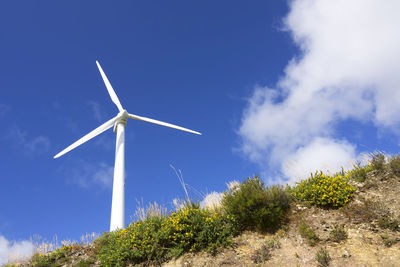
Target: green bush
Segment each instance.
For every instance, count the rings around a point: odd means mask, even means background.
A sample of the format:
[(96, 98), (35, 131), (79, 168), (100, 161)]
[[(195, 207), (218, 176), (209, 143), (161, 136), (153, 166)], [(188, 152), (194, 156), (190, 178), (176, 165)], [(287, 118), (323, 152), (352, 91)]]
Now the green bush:
[(263, 182), (259, 179), (258, 175), (253, 178), (248, 178), (237, 187), (231, 189), (227, 192), (225, 192), (222, 201), (222, 206), (226, 213), (236, 218), (242, 230), (257, 230), (263, 232), (274, 231), (280, 227), (290, 206), (290, 195), (286, 190), (279, 186), (275, 186), (265, 187)]
[(391, 170), (392, 173), (398, 177), (400, 177), (400, 156), (393, 156), (389, 161), (389, 166)]
[(160, 264), (165, 261), (181, 255), (186, 252), (205, 250), (215, 254), (218, 247), (225, 247), (231, 245), (231, 238), (238, 233), (238, 229), (236, 221), (230, 215), (223, 215), (196, 208), (187, 208), (172, 213), (167, 217), (152, 217), (145, 220), (136, 222), (130, 225), (126, 229), (106, 234), (98, 243), (102, 246), (99, 251), (98, 258), (102, 266), (124, 266), (130, 263), (137, 264), (143, 262), (152, 262), (156, 264)]
[(385, 168), (385, 161), (386, 163), (385, 156), (381, 153), (377, 153), (372, 155), (371, 164), (372, 168), (379, 172), (382, 172)]
[(344, 205), (350, 201), (353, 196), (356, 189), (351, 186), (348, 182), (348, 175), (343, 176), (338, 174), (332, 176), (326, 175), (321, 172), (317, 173), (306, 180), (304, 180), (297, 184), (297, 186), (292, 189), (292, 197), (297, 200), (304, 201), (311, 205), (323, 207), (339, 207)]

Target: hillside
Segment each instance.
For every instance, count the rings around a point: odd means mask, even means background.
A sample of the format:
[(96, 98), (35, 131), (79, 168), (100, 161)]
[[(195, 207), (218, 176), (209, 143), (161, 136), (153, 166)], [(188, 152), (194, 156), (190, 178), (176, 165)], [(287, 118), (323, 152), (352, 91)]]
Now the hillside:
[[(316, 253), (322, 248), (326, 248), (331, 258), (329, 266), (400, 266), (400, 232), (387, 229), (381, 229), (377, 219), (373, 219), (371, 222), (365, 221), (350, 209), (343, 208), (335, 210), (329, 210), (313, 207), (307, 207), (297, 204), (293, 204), (290, 212), (288, 228), (273, 234), (262, 234), (246, 231), (235, 239), (235, 249), (225, 249), (215, 257), (210, 257), (205, 253), (185, 255), (175, 261), (169, 262), (163, 266), (276, 266), (320, 266), (315, 259)], [(385, 205), (396, 218), (400, 215), (400, 181), (399, 177), (381, 176), (375, 177), (371, 174), (370, 181), (356, 184), (359, 190), (349, 207), (360, 208), (359, 213), (363, 212), (360, 207), (365, 199), (372, 199)], [(260, 264), (254, 263), (250, 258), (254, 255), (270, 240), (278, 240), (280, 244), (279, 248), (271, 248), (270, 259)], [(306, 238), (299, 233), (299, 226), (303, 221), (313, 229), (320, 240), (315, 246), (310, 246)], [(347, 232), (348, 238), (341, 242), (334, 242), (329, 234), (335, 229), (335, 224), (342, 224)]]
[[(146, 258), (155, 257), (157, 261), (143, 260), (135, 266), (139, 266), (282, 266), (400, 266), (400, 231), (398, 223), (400, 219), (400, 160), (399, 156), (388, 159), (376, 154), (367, 166), (357, 166), (349, 172), (327, 176), (316, 174), (296, 187), (281, 189), (269, 195), (269, 201), (278, 199), (284, 202), (283, 196), (289, 192), (291, 196), (288, 208), (276, 205), (273, 214), (280, 217), (278, 227), (258, 228), (266, 225), (265, 220), (258, 224), (245, 220), (247, 226), (224, 231), (230, 221), (218, 213), (229, 209), (218, 209), (213, 213), (195, 213), (204, 215), (207, 221), (216, 220), (221, 217), (222, 225), (212, 224), (216, 232), (215, 236), (208, 232), (207, 243), (197, 248), (193, 243), (180, 247), (184, 250), (178, 251), (176, 246), (167, 250), (162, 254), (156, 254), (169, 245), (164, 242), (159, 248), (152, 244), (163, 240), (159, 232), (149, 237), (148, 249), (142, 257)], [(126, 235), (131, 236), (139, 235), (141, 225), (150, 226), (144, 222), (133, 225), (117, 234), (115, 240), (109, 237), (98, 240), (87, 246), (73, 245), (64, 247), (47, 255), (36, 255), (29, 261), (14, 266), (83, 266), (116, 265), (117, 258), (132, 259), (140, 254), (123, 255), (127, 250), (112, 246), (128, 244), (121, 241)], [(319, 198), (315, 192), (317, 186), (309, 181), (326, 181), (335, 177), (332, 181), (340, 181), (337, 185), (347, 181), (349, 187), (342, 187)], [(247, 190), (244, 184), (256, 185), (258, 180), (254, 178), (249, 178), (239, 187), (229, 191), (235, 198), (238, 192)], [(183, 217), (178, 212), (170, 216), (177, 216), (173, 222), (178, 224)], [(193, 229), (191, 225), (186, 225), (188, 232), (181, 231), (182, 235), (189, 236)], [(184, 214), (189, 214), (198, 207), (194, 206)], [(237, 231), (230, 240), (229, 231)], [(311, 200), (305, 196), (309, 191), (313, 197)], [(169, 222), (162, 219), (161, 228)], [(261, 216), (259, 212), (247, 217)], [(222, 205), (233, 203), (222, 200)], [(134, 253), (139, 253), (143, 248), (137, 248)], [(182, 243), (190, 239), (177, 239)], [(328, 185), (337, 188), (333, 182)], [(154, 229), (145, 228), (151, 233)], [(134, 264), (125, 262), (129, 266), (134, 266)], [(328, 190), (326, 185), (320, 188)], [(175, 257), (165, 255), (180, 255)]]

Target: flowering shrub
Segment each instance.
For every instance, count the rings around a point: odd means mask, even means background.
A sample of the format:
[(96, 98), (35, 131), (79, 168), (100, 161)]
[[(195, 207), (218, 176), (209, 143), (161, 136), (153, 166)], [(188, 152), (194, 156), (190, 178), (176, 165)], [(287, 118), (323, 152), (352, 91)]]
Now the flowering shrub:
[(32, 265), (35, 266), (39, 267), (44, 266), (50, 266), (56, 262), (57, 261), (68, 261), (69, 259), (67, 255), (73, 250), (73, 249), (81, 247), (78, 245), (65, 245), (47, 254), (42, 254), (36, 253), (32, 258)]
[(106, 239), (101, 241), (102, 245), (98, 255), (101, 266), (123, 266), (128, 263), (137, 263), (149, 261), (160, 264), (167, 260), (181, 255), (186, 252), (195, 252), (203, 249), (215, 253), (217, 248), (221, 246), (225, 247), (231, 245), (231, 238), (238, 233), (236, 221), (228, 215), (223, 215), (196, 208), (187, 208), (172, 213), (167, 217), (154, 217), (133, 223), (125, 229), (107, 234), (102, 238)]
[(347, 173), (350, 179), (351, 179), (357, 182), (364, 182), (367, 178), (367, 174), (373, 170), (373, 165), (370, 163), (364, 166), (361, 166), (361, 163), (357, 162), (357, 163), (351, 171), (350, 169)]
[(342, 175), (334, 175), (332, 176), (326, 175), (321, 172), (317, 173), (306, 180), (304, 180), (297, 184), (297, 186), (292, 189), (292, 195), (295, 199), (307, 202), (311, 205), (325, 207), (339, 207), (344, 205), (349, 202), (353, 195), (356, 189), (351, 186), (348, 182), (348, 174)]

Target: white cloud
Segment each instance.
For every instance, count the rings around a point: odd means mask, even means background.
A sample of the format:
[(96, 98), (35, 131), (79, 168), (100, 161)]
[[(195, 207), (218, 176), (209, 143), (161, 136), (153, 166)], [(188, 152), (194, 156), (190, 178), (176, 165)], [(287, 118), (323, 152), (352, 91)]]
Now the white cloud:
[[(290, 11), (284, 22), (294, 41), (300, 50), (300, 54), (289, 62), (285, 70), (285, 75), (280, 79), (275, 88), (257, 87), (248, 102), (248, 106), (244, 112), (239, 130), (242, 141), (242, 149), (250, 159), (267, 167), (284, 167), (289, 159), (297, 161), (296, 170), (320, 169), (327, 165), (331, 171), (338, 171), (338, 166), (352, 157), (356, 157), (355, 147), (341, 137), (336, 136), (335, 127), (339, 122), (350, 119), (366, 123), (372, 123), (377, 127), (382, 127), (399, 133), (400, 114), (400, 49), (400, 20), (397, 12), (400, 8), (400, 2), (396, 0), (382, 2), (371, 0), (338, 0), (334, 1), (296, 0), (290, 2)], [(308, 159), (300, 159), (300, 157), (312, 154), (311, 148), (317, 149), (319, 155)], [(280, 169), (284, 174), (293, 178), (294, 173), (285, 169)], [(328, 155), (333, 149), (337, 153)]]
[(0, 235), (0, 265), (13, 262), (24, 259), (31, 256), (33, 254), (34, 250), (34, 246), (31, 242), (26, 240), (18, 242), (12, 242), (8, 241), (5, 237)]
[(44, 152), (49, 150), (50, 146), (50, 140), (47, 136), (41, 135), (35, 137), (29, 136), (28, 136), (27, 132), (24, 131), (17, 126), (14, 125), (14, 126), (10, 128), (6, 137), (14, 142), (18, 145), (22, 146), (24, 150), (22, 151), (26, 154), (31, 155), (35, 153), (39, 153)]
[[(342, 167), (346, 170), (350, 169), (355, 163), (354, 159), (356, 158), (355, 147), (346, 141), (341, 141), (324, 138), (317, 138), (309, 144), (300, 148), (294, 153), (287, 157), (282, 164), (282, 170), (285, 176), (291, 178), (290, 182), (292, 183), (296, 181), (300, 178), (306, 178), (316, 171), (330, 172), (340, 170)], [(315, 169), (317, 165), (319, 169)]]

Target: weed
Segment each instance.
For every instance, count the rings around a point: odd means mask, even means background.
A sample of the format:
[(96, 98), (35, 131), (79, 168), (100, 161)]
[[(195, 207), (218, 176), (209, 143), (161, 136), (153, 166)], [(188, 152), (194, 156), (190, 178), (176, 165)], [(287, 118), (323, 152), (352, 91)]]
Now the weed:
[(282, 246), (281, 245), (280, 241), (276, 238), (270, 238), (272, 239), (267, 239), (265, 242), (265, 244), (268, 248), (273, 249), (278, 249)]
[(279, 186), (273, 186), (265, 188), (264, 184), (257, 175), (253, 178), (248, 178), (238, 186), (236, 186), (224, 193), (222, 201), (222, 205), (226, 213), (236, 218), (242, 230), (257, 230), (263, 232), (276, 231), (282, 223), (290, 206), (290, 195), (286, 190)]
[(267, 261), (272, 258), (271, 250), (267, 245), (263, 245), (263, 246), (255, 251), (254, 255), (251, 256), (251, 260), (256, 264), (263, 263)]
[(317, 252), (315, 256), (315, 260), (319, 263), (319, 266), (324, 267), (329, 266), (329, 264), (331, 260), (331, 258), (328, 252), (325, 248), (320, 248)]
[(299, 232), (302, 237), (305, 238), (310, 246), (315, 246), (319, 240), (319, 238), (315, 232), (313, 228), (312, 228), (304, 222), (302, 222), (299, 227)]
[(390, 236), (386, 234), (382, 234), (381, 236), (383, 243), (386, 247), (390, 247), (396, 243), (397, 241), (396, 239), (389, 237)]
[(394, 218), (390, 210), (382, 203), (378, 201), (374, 201), (369, 199), (360, 199), (362, 203), (360, 204), (354, 204), (343, 208), (342, 211), (347, 217), (359, 223), (362, 222), (366, 223), (370, 223), (374, 221), (377, 221), (380, 228), (385, 229), (389, 229), (393, 231), (397, 230), (399, 228), (399, 224), (398, 220)]
[(368, 199), (360, 199), (362, 203), (358, 204), (354, 204), (343, 207), (341, 210), (345, 215), (348, 218), (353, 220), (358, 223), (364, 222), (369, 223), (373, 221), (373, 220), (377, 218), (376, 211), (378, 203)]
[(348, 237), (347, 231), (345, 229), (343, 225), (339, 225), (337, 223), (334, 227), (334, 228), (330, 233), (330, 240), (334, 241), (335, 242), (339, 243), (342, 241), (347, 239)]
[(397, 220), (388, 215), (384, 216), (383, 216), (379, 218), (378, 219), (378, 224), (380, 228), (385, 229), (389, 229), (393, 231), (395, 231), (399, 228), (399, 224)]

